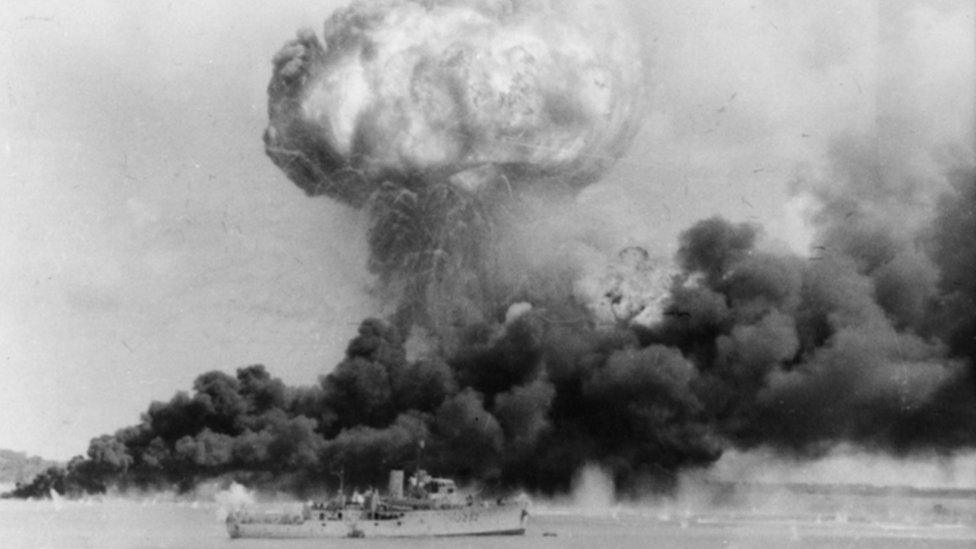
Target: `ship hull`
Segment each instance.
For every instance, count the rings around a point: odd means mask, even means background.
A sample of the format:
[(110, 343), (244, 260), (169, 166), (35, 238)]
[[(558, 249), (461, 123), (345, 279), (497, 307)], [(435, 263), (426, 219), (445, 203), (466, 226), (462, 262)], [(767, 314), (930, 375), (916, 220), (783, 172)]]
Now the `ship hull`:
[(527, 516), (524, 505), (515, 504), (486, 506), (470, 506), (457, 508), (407, 511), (394, 518), (371, 519), (367, 513), (347, 513), (344, 518), (328, 517), (324, 514), (313, 513), (311, 517), (293, 517), (276, 520), (251, 520), (246, 516), (230, 516), (226, 525), (231, 538), (264, 538), (277, 539), (300, 538), (418, 537), (506, 535), (524, 535)]

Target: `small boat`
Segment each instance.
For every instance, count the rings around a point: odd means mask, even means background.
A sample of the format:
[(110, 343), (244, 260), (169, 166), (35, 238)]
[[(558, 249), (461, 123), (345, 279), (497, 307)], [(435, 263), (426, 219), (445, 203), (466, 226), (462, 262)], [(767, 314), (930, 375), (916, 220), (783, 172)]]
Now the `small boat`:
[(298, 513), (260, 513), (243, 509), (229, 513), (225, 524), (231, 538), (331, 538), (410, 537), (497, 535), (524, 535), (528, 514), (528, 502), (524, 498), (485, 500), (461, 493), (452, 479), (432, 477), (422, 470), (412, 477), (404, 494), (403, 470), (390, 472), (390, 486), (386, 496), (380, 496), (375, 490), (363, 496), (355, 495), (351, 498), (340, 496), (337, 500), (304, 504)]

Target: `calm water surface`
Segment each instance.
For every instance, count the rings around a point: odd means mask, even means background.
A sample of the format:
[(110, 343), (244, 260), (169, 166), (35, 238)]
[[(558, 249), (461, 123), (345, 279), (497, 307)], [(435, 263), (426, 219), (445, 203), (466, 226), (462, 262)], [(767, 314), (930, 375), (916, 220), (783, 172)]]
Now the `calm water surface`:
[[(630, 549), (653, 547), (697, 548), (720, 547), (976, 547), (976, 525), (970, 521), (952, 525), (916, 524), (901, 522), (847, 520), (843, 517), (776, 517), (760, 514), (725, 513), (676, 515), (646, 510), (618, 510), (614, 512), (584, 514), (577, 511), (536, 509), (525, 536), (424, 539), (329, 540), (329, 547), (366, 549), (415, 548), (423, 547), (488, 549), (575, 548)], [(322, 548), (323, 540), (230, 540), (225, 532), (219, 505), (210, 503), (111, 500), (82, 502), (0, 501), (0, 548), (208, 548), (243, 549), (281, 547), (293, 549)]]

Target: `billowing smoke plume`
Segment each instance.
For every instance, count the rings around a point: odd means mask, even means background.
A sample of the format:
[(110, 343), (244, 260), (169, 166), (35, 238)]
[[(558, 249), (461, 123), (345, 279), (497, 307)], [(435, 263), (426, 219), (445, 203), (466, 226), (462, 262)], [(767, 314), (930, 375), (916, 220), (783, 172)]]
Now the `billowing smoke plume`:
[[(168, 402), (153, 402), (140, 424), (93, 440), (86, 459), (78, 458), (56, 480), (77, 490), (97, 490), (112, 482), (145, 485), (178, 483), (188, 487), (202, 479), (228, 474), (240, 481), (302, 491), (323, 487), (381, 485), (386, 469), (422, 467), (491, 485), (519, 486), (546, 491), (568, 491), (579, 469), (594, 464), (609, 472), (621, 493), (674, 486), (681, 469), (713, 463), (730, 446), (805, 456), (821, 456), (839, 445), (898, 454), (949, 452), (976, 447), (976, 385), (972, 269), (976, 267), (972, 235), (976, 222), (976, 169), (953, 173), (937, 212), (909, 239), (880, 240), (881, 250), (851, 246), (864, 231), (890, 235), (862, 218), (849, 223), (824, 214), (816, 256), (774, 255), (757, 249), (760, 228), (711, 217), (682, 233), (678, 267), (661, 319), (649, 324), (606, 324), (582, 307), (513, 306), (505, 322), (465, 325), (455, 353), (408, 360), (402, 335), (388, 322), (367, 319), (347, 348), (345, 359), (313, 387), (290, 388), (258, 365), (240, 369), (235, 377), (217, 371), (198, 377), (193, 394), (179, 393)], [(51, 474), (37, 482), (41, 494)]]
[(620, 154), (636, 129), (642, 75), (639, 45), (626, 31), (619, 8), (611, 2), (584, 1), (558, 2), (463, 0), (426, 2), (406, 0), (385, 2), (358, 2), (335, 13), (325, 26), (324, 45), (306, 30), (275, 57), (276, 73), (271, 85), (271, 122), (265, 137), (269, 154), (308, 194), (322, 194), (359, 205), (386, 180), (405, 185), (429, 186), (449, 180), (468, 190), (486, 183), (485, 176), (522, 183), (529, 177), (556, 177), (576, 187), (591, 182)]
[[(972, 357), (947, 347), (943, 333), (935, 334), (927, 327), (944, 313), (938, 310), (947, 296), (938, 293), (936, 269), (922, 250), (892, 242), (879, 258), (868, 258), (844, 248), (833, 237), (849, 243), (864, 229), (861, 220), (847, 228), (837, 225), (825, 226), (823, 243), (815, 247), (819, 254), (805, 259), (764, 254), (754, 249), (757, 228), (713, 219), (700, 223), (684, 234), (680, 256), (686, 274), (678, 280), (665, 322), (646, 333), (646, 340), (677, 346), (698, 365), (704, 398), (722, 435), (743, 446), (768, 445), (803, 453), (824, 451), (839, 441), (853, 441), (866, 446), (903, 452), (925, 447), (947, 449), (976, 443), (972, 429), (976, 393), (972, 384)], [(874, 255), (885, 241), (862, 251)]]
[[(710, 217), (682, 232), (673, 266), (662, 265), (642, 247), (626, 247), (606, 269), (582, 273), (555, 261), (520, 262), (506, 238), (519, 219), (521, 198), (562, 187), (571, 190), (595, 179), (621, 152), (631, 136), (641, 92), (637, 46), (608, 23), (616, 13), (582, 2), (522, 2), (374, 2), (341, 10), (328, 23), (323, 44), (306, 32), (276, 57), (266, 147), (273, 160), (305, 191), (370, 208), (371, 265), (398, 307), (390, 319), (363, 321), (340, 363), (312, 387), (289, 388), (260, 366), (200, 375), (193, 391), (151, 405), (139, 425), (93, 440), (87, 457), (68, 466), (85, 490), (109, 481), (148, 484), (230, 475), (253, 484), (270, 483), (301, 490), (323, 484), (381, 485), (387, 469), (421, 467), (487, 484), (566, 492), (578, 471), (589, 465), (607, 471), (622, 490), (673, 486), (682, 468), (713, 463), (728, 448), (819, 456), (838, 446), (903, 454), (976, 448), (976, 181), (971, 142), (950, 160), (921, 162), (934, 145), (886, 118), (900, 132), (895, 146), (878, 147), (879, 134), (837, 136), (824, 174), (797, 178), (796, 191), (812, 196), (814, 239), (809, 255), (769, 252), (760, 226)], [(418, 358), (408, 355), (405, 339), (420, 326), (443, 340)]]
[(372, 217), (370, 266), (398, 307), (394, 321), (403, 332), (416, 325), (432, 330), (437, 337), (448, 336), (453, 324), (481, 321), (504, 312), (511, 289), (499, 284), (499, 234), (519, 196), (528, 192), (568, 192), (596, 180), (625, 150), (639, 125), (643, 92), (642, 54), (620, 7), (610, 0), (579, 0), (560, 2), (465, 0), (442, 1), (405, 0), (384, 2), (358, 2), (335, 13), (325, 26), (323, 44), (312, 31), (303, 31), (275, 57), (275, 71), (270, 87), (270, 123), (264, 137), (268, 154), (308, 195), (325, 195), (357, 207), (368, 206)]

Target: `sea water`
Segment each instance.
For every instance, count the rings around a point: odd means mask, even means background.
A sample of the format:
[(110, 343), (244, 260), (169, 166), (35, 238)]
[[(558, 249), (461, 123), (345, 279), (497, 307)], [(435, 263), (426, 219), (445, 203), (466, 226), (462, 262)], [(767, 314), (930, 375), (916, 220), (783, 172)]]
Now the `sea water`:
[[(976, 515), (966, 516), (963, 520), (943, 523), (911, 520), (871, 520), (839, 513), (791, 514), (787, 508), (776, 513), (760, 510), (752, 512), (692, 512), (669, 507), (613, 506), (600, 509), (535, 505), (525, 536), (471, 537), (419, 539), (367, 539), (329, 540), (329, 547), (390, 549), (395, 548), (581, 548), (632, 549), (649, 547), (690, 548), (731, 547), (976, 547)], [(239, 549), (283, 547), (292, 549), (321, 548), (323, 540), (231, 540), (224, 529), (222, 504), (212, 502), (180, 501), (146, 497), (138, 498), (108, 498), (77, 501), (0, 501), (0, 548), (216, 548)]]

